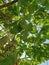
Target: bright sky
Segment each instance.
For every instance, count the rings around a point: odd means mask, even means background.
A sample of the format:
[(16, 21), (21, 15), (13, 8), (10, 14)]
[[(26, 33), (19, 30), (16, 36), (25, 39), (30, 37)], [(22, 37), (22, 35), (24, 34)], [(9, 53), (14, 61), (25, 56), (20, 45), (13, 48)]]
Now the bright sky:
[[(49, 65), (49, 60), (47, 61), (46, 61), (40, 64), (41, 65)], [(21, 57), (21, 58), (25, 57), (25, 51), (22, 56)], [(46, 43), (49, 42), (48, 38), (46, 41)], [(0, 25), (0, 30), (2, 30), (2, 27)], [(39, 4), (39, 6), (43, 7), (42, 6), (42, 5)], [(49, 10), (46, 12), (49, 13)], [(5, 1), (8, 2), (8, 0)]]
[[(41, 65), (49, 65), (49, 60), (47, 61), (46, 61), (40, 64)], [(45, 43), (49, 43), (49, 40), (47, 38), (45, 42)], [(26, 57), (25, 56), (25, 51), (22, 56), (20, 58)], [(0, 25), (0, 30), (2, 30), (2, 27)]]
[[(40, 64), (38, 65), (49, 65), (49, 60), (44, 62), (43, 62)], [(20, 58), (24, 58), (26, 53), (24, 52)], [(29, 59), (29, 58), (28, 57), (28, 59)]]
[(41, 65), (49, 65), (49, 60), (47, 61), (46, 61), (40, 64)]

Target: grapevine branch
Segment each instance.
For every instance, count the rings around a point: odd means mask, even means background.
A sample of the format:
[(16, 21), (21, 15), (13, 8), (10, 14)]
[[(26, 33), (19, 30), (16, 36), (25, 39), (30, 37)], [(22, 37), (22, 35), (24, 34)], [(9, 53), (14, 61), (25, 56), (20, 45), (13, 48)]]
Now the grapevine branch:
[(15, 3), (19, 1), (18, 0), (14, 0), (14, 1), (1, 5), (0, 4), (0, 9), (2, 9), (2, 8), (10, 6)]

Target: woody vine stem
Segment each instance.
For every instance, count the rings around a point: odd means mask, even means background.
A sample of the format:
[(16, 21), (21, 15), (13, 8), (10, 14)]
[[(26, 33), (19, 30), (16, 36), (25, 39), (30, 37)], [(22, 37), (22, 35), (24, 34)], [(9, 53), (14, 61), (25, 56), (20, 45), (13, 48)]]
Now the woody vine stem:
[(19, 1), (18, 0), (14, 0), (14, 1), (1, 5), (0, 4), (0, 9), (2, 9), (2, 8), (10, 6), (15, 3)]

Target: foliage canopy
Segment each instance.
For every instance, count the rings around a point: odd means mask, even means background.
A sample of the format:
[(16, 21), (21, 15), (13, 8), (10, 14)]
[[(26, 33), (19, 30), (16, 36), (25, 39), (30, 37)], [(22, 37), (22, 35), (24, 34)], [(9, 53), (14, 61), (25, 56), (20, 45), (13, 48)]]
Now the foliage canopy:
[[(16, 65), (35, 65), (39, 64), (44, 61), (49, 59), (49, 43), (45, 41), (48, 40), (49, 40), (49, 0), (0, 0), (0, 65), (14, 65), (16, 62)], [(23, 55), (24, 53), (25, 55), (25, 56)]]

